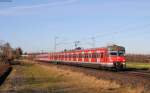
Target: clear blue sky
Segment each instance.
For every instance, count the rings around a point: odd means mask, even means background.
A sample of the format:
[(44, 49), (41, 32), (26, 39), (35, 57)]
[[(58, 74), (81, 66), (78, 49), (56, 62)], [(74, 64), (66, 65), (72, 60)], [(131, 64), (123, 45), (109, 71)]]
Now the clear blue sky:
[(150, 53), (150, 42), (149, 44), (150, 36), (150, 0), (12, 0), (12, 2), (0, 2), (0, 40), (4, 40), (10, 42), (13, 47), (18, 47), (18, 46), (22, 47), (25, 51), (30, 52), (34, 52), (38, 51), (45, 50), (53, 51), (54, 47), (54, 37), (56, 36), (60, 37), (57, 40), (58, 43), (66, 43), (64, 44), (60, 44), (56, 49), (61, 50), (65, 48), (70, 49), (74, 48), (73, 42), (76, 40), (82, 41), (81, 42), (80, 46), (87, 48), (92, 47), (89, 43), (93, 42), (90, 37), (96, 36), (96, 47), (105, 46), (110, 43), (113, 43), (125, 46), (128, 53)]

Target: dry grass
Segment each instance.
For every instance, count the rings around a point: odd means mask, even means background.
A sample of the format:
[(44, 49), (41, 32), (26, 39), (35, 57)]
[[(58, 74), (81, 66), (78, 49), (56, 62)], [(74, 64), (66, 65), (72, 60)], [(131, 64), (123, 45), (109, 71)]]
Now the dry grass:
[(98, 80), (94, 77), (90, 76), (87, 76), (82, 73), (73, 72), (69, 70), (64, 70), (56, 68), (58, 67), (53, 67), (49, 68), (48, 66), (44, 66), (42, 65), (41, 67), (48, 71), (53, 73), (57, 73), (57, 75), (65, 79), (65, 83), (66, 82), (71, 86), (75, 87), (77, 89), (82, 89), (79, 91), (83, 91), (86, 90), (88, 92), (92, 90), (93, 91), (98, 92), (104, 90), (114, 90), (120, 88), (120, 85), (115, 83), (115, 82), (103, 80)]
[(26, 63), (21, 66), (16, 66), (11, 74), (8, 79), (2, 87), (1, 86), (0, 93), (6, 93), (4, 92), (14, 91), (14, 93), (142, 93), (143, 89), (144, 88), (140, 87), (137, 89), (139, 90), (128, 87), (123, 87), (118, 84), (115, 82), (110, 80), (106, 80), (98, 79), (94, 77), (85, 75), (85, 74), (68, 70), (61, 69), (56, 66), (47, 66), (45, 65), (33, 64)]

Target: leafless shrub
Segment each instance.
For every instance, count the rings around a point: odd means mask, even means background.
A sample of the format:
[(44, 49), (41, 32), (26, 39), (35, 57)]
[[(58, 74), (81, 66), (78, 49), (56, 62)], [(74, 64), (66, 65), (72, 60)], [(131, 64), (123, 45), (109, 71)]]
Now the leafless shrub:
[(5, 43), (1, 45), (0, 46), (0, 60), (1, 64), (2, 62), (6, 63), (14, 59), (19, 58), (22, 54), (22, 49), (20, 48), (13, 49), (10, 45), (9, 43)]

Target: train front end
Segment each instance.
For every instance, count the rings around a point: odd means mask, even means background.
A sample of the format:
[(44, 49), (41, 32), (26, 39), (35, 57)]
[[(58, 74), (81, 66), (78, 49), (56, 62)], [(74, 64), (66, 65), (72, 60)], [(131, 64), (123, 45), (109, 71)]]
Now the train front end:
[(111, 45), (113, 46), (108, 46), (108, 61), (112, 63), (113, 63), (113, 67), (117, 70), (122, 70), (126, 68), (126, 64), (125, 53), (125, 48), (121, 46), (115, 45)]

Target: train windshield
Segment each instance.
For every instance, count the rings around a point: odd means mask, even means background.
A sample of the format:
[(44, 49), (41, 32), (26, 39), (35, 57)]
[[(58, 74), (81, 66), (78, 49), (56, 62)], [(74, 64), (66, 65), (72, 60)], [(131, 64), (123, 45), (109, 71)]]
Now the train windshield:
[(125, 48), (121, 46), (114, 45), (112, 46), (108, 46), (109, 54), (111, 56), (124, 56), (125, 54)]
[(109, 53), (111, 54), (109, 55), (113, 56), (117, 56), (117, 50), (116, 52), (114, 51)]
[(123, 51), (118, 51), (118, 56), (124, 56), (125, 54), (125, 52)]
[(112, 56), (124, 56), (125, 52), (124, 54), (124, 51), (110, 51), (109, 55)]

